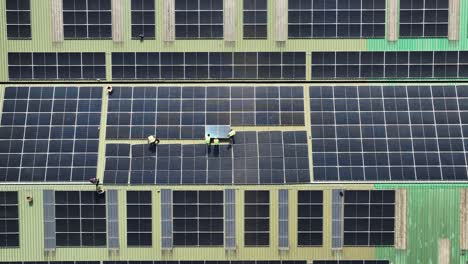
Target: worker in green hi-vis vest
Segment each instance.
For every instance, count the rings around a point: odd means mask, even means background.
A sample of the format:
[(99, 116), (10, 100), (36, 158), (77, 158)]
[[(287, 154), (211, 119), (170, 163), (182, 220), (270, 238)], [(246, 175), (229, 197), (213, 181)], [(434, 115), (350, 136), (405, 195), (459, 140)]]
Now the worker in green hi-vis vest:
[(209, 146), (211, 143), (211, 139), (210, 134), (207, 134), (205, 137), (205, 143)]

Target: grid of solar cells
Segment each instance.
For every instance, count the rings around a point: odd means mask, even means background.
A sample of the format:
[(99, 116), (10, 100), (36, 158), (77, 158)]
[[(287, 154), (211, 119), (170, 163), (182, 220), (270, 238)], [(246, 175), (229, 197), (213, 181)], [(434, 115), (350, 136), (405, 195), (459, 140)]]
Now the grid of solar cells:
[(129, 53), (112, 52), (112, 79), (117, 80), (121, 80), (140, 79), (144, 80), (161, 79), (284, 79), (305, 80), (305, 52), (161, 52), (145, 53), (147, 52)]
[(155, 11), (154, 0), (131, 0), (131, 17), (132, 39), (140, 39), (142, 36), (145, 39), (155, 39)]
[(0, 127), (0, 181), (86, 181), (90, 178), (95, 177), (97, 164), (102, 87), (6, 87), (5, 92)]
[(95, 191), (55, 191), (55, 212), (56, 234), (56, 245), (59, 247), (67, 247), (106, 246), (106, 203), (105, 194), (99, 194)]
[(259, 167), (258, 140), (257, 133), (252, 131), (253, 132), (238, 132), (235, 137), (235, 143), (232, 147), (233, 157), (233, 177), (234, 183), (243, 183), (248, 184), (259, 183)]
[(43, 80), (66, 79), (106, 79), (106, 70), (105, 53), (64, 53), (66, 52), (54, 53), (31, 52), (27, 53), (8, 53), (8, 75), (10, 80), (24, 80), (39, 79)]
[(307, 0), (288, 0), (288, 32), (289, 38), (383, 38), (385, 35), (385, 18), (386, 0), (348, 0), (344, 1), (332, 0), (321, 1)]
[(221, 146), (208, 149), (207, 168), (207, 184), (229, 184), (233, 183), (233, 154), (232, 149), (226, 146)]
[(309, 162), (308, 151), (308, 142), (306, 133), (303, 131), (295, 131), (293, 132), (283, 132), (283, 139), (285, 176), (285, 182), (310, 182)]
[(314, 175), (316, 180), (449, 180), (467, 180), (467, 166), (464, 145), (465, 141), (467, 98), (466, 86), (337, 86), (335, 87), (310, 87), (311, 101), (311, 114)]
[(313, 264), (389, 264), (390, 262), (386, 260), (317, 260), (313, 261)]
[(447, 37), (448, 33), (448, 1), (444, 0), (409, 0), (400, 2), (400, 14), (399, 18), (400, 22), (400, 37), (404, 38), (407, 37)]
[(206, 184), (208, 179), (207, 178), (207, 172), (208, 174), (207, 165), (207, 149), (206, 145), (202, 144), (198, 144), (194, 145), (182, 145), (182, 151), (181, 182), (195, 184)]
[(243, 35), (245, 39), (267, 39), (267, 24), (268, 26), (267, 17), (267, 0), (243, 0)]
[[(283, 182), (285, 181), (284, 176), (285, 176), (284, 169), (284, 161), (283, 146), (282, 133), (278, 131), (279, 132), (258, 132), (258, 166), (259, 178), (260, 182), (265, 183), (272, 183)], [(247, 151), (250, 148), (246, 148)], [(247, 156), (246, 159), (250, 159)]]
[(394, 246), (395, 207), (395, 191), (368, 190), (364, 191), (351, 191), (347, 190), (344, 194), (344, 246)]
[(0, 192), (0, 247), (19, 247), (19, 225), (18, 202), (18, 196), (17, 192), (10, 191), (6, 192)]
[(7, 39), (31, 39), (31, 30), (30, 7), (30, 0), (6, 0), (6, 19)]
[(262, 191), (250, 190), (248, 191), (244, 191), (244, 246), (269, 246), (270, 237), (270, 195), (269, 191)]
[(227, 86), (215, 87), (201, 87), (113, 87), (113, 93), (109, 96), (107, 126), (107, 138), (130, 139), (143, 139), (150, 135), (156, 135), (160, 138), (182, 139), (199, 139), (205, 137), (205, 125), (282, 125), (286, 126), (293, 125), (304, 125), (303, 88), (286, 86), (231, 87)]
[(63, 13), (64, 35), (64, 39), (110, 39), (112, 36), (112, 19), (111, 0), (63, 0)]
[(464, 78), (468, 77), (468, 51), (392, 51), (382, 52), (378, 52), (312, 52), (312, 79), (344, 79), (348, 78), (352, 79), (395, 78)]
[(128, 183), (128, 180), (130, 168), (130, 144), (106, 144), (106, 161), (104, 175), (106, 182), (111, 182), (117, 184), (124, 184)]
[(224, 225), (223, 210), (224, 206), (223, 191), (173, 191), (173, 240), (174, 246), (222, 246), (224, 243)]
[(221, 39), (223, 36), (223, 0), (175, 0), (175, 33), (176, 39)]
[(321, 246), (323, 243), (323, 191), (308, 191), (302, 190), (298, 192), (298, 211), (297, 209), (298, 217), (298, 246)]
[(152, 246), (152, 198), (151, 191), (127, 191), (127, 234), (127, 245), (130, 247), (136, 246), (137, 247)]

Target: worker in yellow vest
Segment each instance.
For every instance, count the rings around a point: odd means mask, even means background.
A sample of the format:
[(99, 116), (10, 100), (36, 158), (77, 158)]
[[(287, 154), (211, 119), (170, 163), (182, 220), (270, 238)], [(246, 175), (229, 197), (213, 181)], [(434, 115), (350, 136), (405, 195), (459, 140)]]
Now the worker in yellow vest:
[(209, 146), (211, 143), (211, 139), (210, 134), (207, 134), (205, 137), (205, 143)]

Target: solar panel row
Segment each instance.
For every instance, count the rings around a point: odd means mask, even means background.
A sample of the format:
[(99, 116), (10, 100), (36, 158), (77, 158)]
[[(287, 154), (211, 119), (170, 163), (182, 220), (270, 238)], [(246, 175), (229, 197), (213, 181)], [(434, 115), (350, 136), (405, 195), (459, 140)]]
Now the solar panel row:
[(128, 150), (128, 146), (117, 146), (108, 145), (106, 156), (106, 169), (104, 179), (105, 183), (160, 184), (261, 184), (310, 182), (309, 172), (307, 140), (306, 133), (302, 131), (292, 132), (237, 132), (234, 145), (209, 146), (202, 144), (191, 145), (187, 144), (161, 144), (155, 147), (147, 145), (131, 145), (131, 152), (123, 153), (121, 149)]
[(468, 51), (388, 51), (384, 52), (376, 51), (364, 51), (362, 52), (312, 52), (312, 79), (362, 79), (385, 78), (464, 78), (468, 77)]
[(467, 180), (466, 144), (468, 116), (468, 90), (466, 86), (331, 86), (329, 87), (310, 87), (310, 94), (314, 175), (314, 179), (319, 181), (340, 180), (356, 181), (365, 180), (420, 180)]
[(112, 79), (117, 80), (121, 80), (144, 79), (148, 80), (155, 79), (305, 79), (305, 52), (150, 52), (124, 53), (114, 52), (112, 55)]
[(29, 80), (36, 79), (45, 80), (68, 79), (106, 79), (106, 68), (105, 53), (84, 53), (76, 52), (72, 53), (60, 52), (22, 52), (20, 53), (8, 53), (8, 75), (10, 80)]
[(304, 114), (303, 87), (281, 86), (234, 87), (226, 86), (206, 87), (202, 86), (198, 87), (156, 87), (113, 87), (113, 93), (109, 96), (107, 126), (107, 138), (128, 139), (144, 139), (151, 135), (156, 135), (160, 138), (183, 139), (200, 139), (205, 137), (205, 125), (228, 125), (237, 126), (242, 125), (253, 126), (280, 125), (287, 126), (304, 124)]

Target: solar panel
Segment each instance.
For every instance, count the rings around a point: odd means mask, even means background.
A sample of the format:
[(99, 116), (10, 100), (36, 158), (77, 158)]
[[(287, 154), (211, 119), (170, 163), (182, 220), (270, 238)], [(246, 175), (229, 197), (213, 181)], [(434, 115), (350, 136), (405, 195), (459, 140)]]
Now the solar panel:
[(243, 0), (243, 33), (244, 39), (267, 39), (267, 0)]
[(467, 121), (465, 112), (468, 106), (467, 99), (466, 86), (433, 86), (348, 86), (310, 87), (310, 92), (314, 179), (320, 181), (338, 180), (343, 181), (377, 180), (381, 181), (396, 180), (444, 180), (467, 180), (467, 166), (464, 144), (465, 129)]
[(99, 194), (95, 191), (55, 191), (56, 242), (58, 247), (68, 247), (73, 246), (77, 247), (96, 246), (106, 246), (106, 200), (104, 194)]
[(127, 246), (132, 247), (143, 247), (152, 245), (152, 198), (151, 191), (127, 191)]
[(155, 11), (154, 0), (131, 0), (131, 17), (132, 39), (140, 39), (144, 36), (144, 39), (155, 39)]
[(395, 191), (365, 190), (353, 191), (347, 190), (344, 193), (344, 246), (394, 246), (395, 207)]
[(223, 191), (173, 191), (173, 240), (174, 246), (183, 246), (187, 247), (194, 246), (222, 246), (224, 243), (224, 227), (223, 210), (224, 206)]
[(244, 191), (244, 246), (268, 246), (270, 239), (269, 240), (270, 232), (270, 211), (270, 195), (269, 191), (258, 191), (251, 190), (247, 191)]
[(8, 74), (9, 80), (32, 80), (36, 79), (41, 80), (70, 80), (93, 79), (106, 79), (106, 62), (104, 53), (69, 53), (61, 52), (57, 53), (53, 52), (36, 52), (32, 53), (28, 52), (24, 53), (8, 53)]
[(288, 32), (289, 38), (383, 38), (385, 35), (385, 18), (386, 0), (374, 0), (342, 1), (332, 0), (324, 1), (302, 0), (288, 0)]
[(298, 229), (298, 246), (321, 246), (323, 243), (323, 191), (311, 191), (299, 190), (298, 193), (298, 205), (297, 209), (298, 217), (297, 221)]
[(9, 40), (14, 39), (31, 39), (31, 29), (30, 6), (30, 0), (6, 0), (6, 23), (7, 37)]
[(312, 52), (312, 79), (355, 79), (410, 78), (432, 78), (436, 79), (447, 78), (464, 78), (468, 77), (468, 52), (464, 51), (389, 51), (383, 52), (368, 51), (364, 52)]
[(9, 191), (7, 192), (0, 192), (0, 248), (13, 247), (19, 247), (19, 224), (18, 201), (18, 196), (17, 192)]
[(0, 127), (0, 181), (85, 181), (96, 176), (97, 161), (99, 141), (99, 134), (102, 88), (95, 87), (6, 87), (4, 96)]
[(104, 174), (104, 178), (106, 179), (106, 182), (111, 182), (117, 184), (124, 184), (128, 183), (128, 180), (130, 168), (130, 144), (106, 144), (106, 162)]
[(448, 33), (448, 1), (444, 0), (411, 0), (407, 1), (402, 1), (400, 5), (400, 37), (404, 38), (423, 37), (447, 37)]
[(65, 39), (110, 39), (112, 36), (112, 19), (111, 0), (63, 0), (63, 13), (64, 35)]
[(223, 36), (223, 0), (175, 0), (175, 33), (176, 39), (221, 39)]
[(200, 139), (205, 137), (207, 125), (256, 125), (260, 126), (279, 125), (304, 125), (303, 87), (282, 86), (232, 87), (228, 86), (210, 87), (199, 86), (195, 87), (113, 87), (113, 93), (109, 96), (107, 126), (107, 138), (128, 139), (144, 139), (151, 135), (156, 135), (160, 138), (179, 139)]
[(112, 52), (112, 80), (131, 80), (135, 79), (146, 80), (150, 80), (161, 79), (165, 80), (192, 79), (282, 79), (305, 80), (305, 52), (159, 52), (148, 52), (126, 53)]

